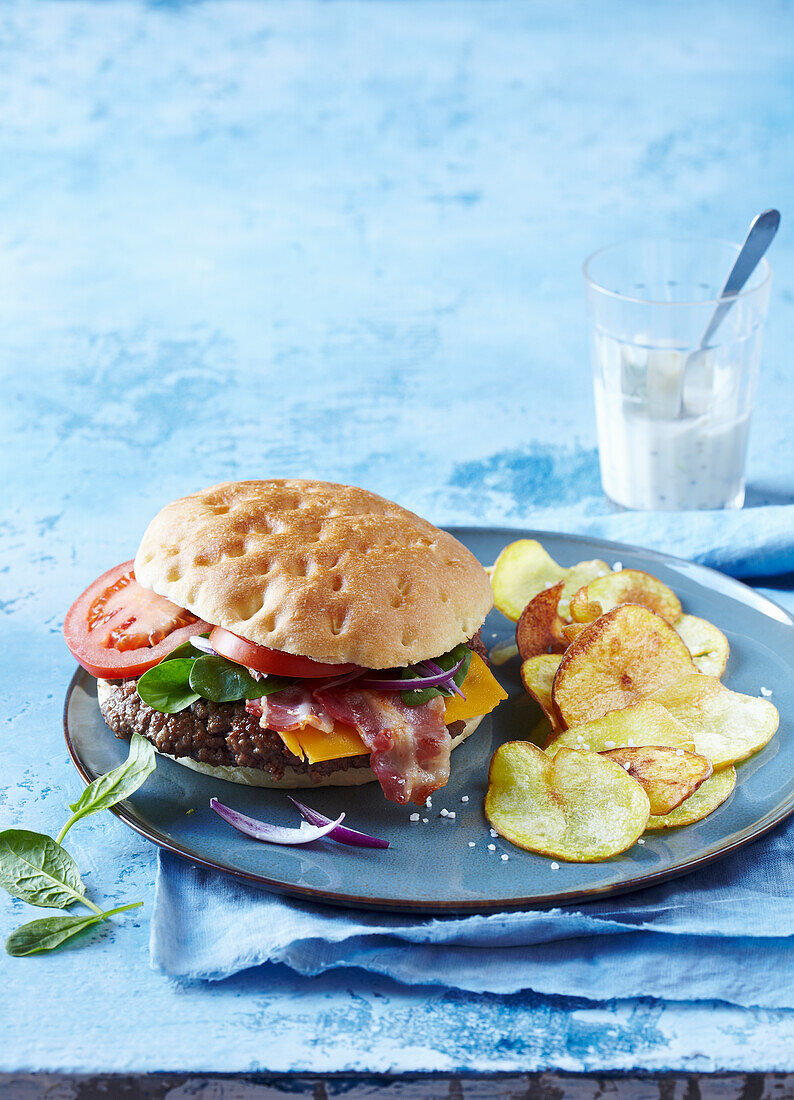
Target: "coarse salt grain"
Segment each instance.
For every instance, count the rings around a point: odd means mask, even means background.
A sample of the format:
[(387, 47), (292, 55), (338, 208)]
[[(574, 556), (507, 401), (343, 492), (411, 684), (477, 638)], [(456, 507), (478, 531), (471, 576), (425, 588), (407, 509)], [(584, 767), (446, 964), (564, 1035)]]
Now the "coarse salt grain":
[(422, 823), (428, 823), (429, 819), (427, 817), (423, 817), (425, 818), (422, 818)]
[(446, 808), (442, 808), (439, 814), (443, 817), (449, 816), (449, 812)]
[(417, 813), (414, 813), (410, 814), (409, 819), (412, 822), (418, 822), (421, 816)]
[(504, 853), (501, 856), (501, 860), (503, 861), (507, 861), (509, 857), (508, 858), (508, 854)]
[(492, 828), (491, 827), (490, 832), (491, 837), (496, 838), (498, 835), (497, 831)]
[(473, 842), (468, 842), (468, 847), (470, 848), (474, 848), (475, 846), (475, 842), (471, 841)]
[(761, 687), (760, 692), (762, 696), (767, 698), (772, 695), (772, 691), (766, 687)]
[(621, 561), (616, 561), (613, 566), (613, 571), (618, 572), (622, 571), (623, 565)]
[(496, 846), (493, 844), (489, 844), (488, 846), (488, 850), (490, 851), (494, 851), (496, 850)]
[(643, 838), (639, 838), (637, 843), (641, 845), (643, 845), (645, 844), (645, 840)]
[(429, 809), (432, 808), (432, 801), (430, 797), (428, 797), (425, 803), (425, 807)]
[(631, 768), (630, 762), (626, 762), (622, 765), (626, 771), (630, 771), (630, 766)]
[(683, 756), (684, 754), (684, 750), (680, 748), (676, 748), (676, 755), (679, 756)]
[(456, 813), (455, 811), (451, 811), (446, 815), (451, 819), (455, 819), (456, 817)]
[(468, 803), (469, 801), (469, 795), (465, 795), (460, 798), (461, 803)]
[(552, 861), (550, 865), (551, 870), (556, 871), (560, 869), (560, 865), (556, 862)]
[(605, 749), (610, 750), (616, 748), (616, 743), (611, 740), (604, 741)]

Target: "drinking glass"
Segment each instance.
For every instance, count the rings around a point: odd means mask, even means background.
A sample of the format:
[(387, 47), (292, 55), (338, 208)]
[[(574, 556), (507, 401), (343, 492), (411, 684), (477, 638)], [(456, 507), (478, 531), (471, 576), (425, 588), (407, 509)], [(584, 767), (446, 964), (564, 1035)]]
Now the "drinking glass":
[(647, 238), (611, 245), (593, 254), (584, 265), (591, 336), (600, 467), (603, 490), (614, 503), (627, 509), (676, 510), (739, 508), (744, 504), (746, 451), (771, 283), (771, 267), (762, 260), (705, 348), (700, 347), (701, 337), (716, 306), (724, 281), (739, 251), (739, 245), (713, 240), (681, 240)]

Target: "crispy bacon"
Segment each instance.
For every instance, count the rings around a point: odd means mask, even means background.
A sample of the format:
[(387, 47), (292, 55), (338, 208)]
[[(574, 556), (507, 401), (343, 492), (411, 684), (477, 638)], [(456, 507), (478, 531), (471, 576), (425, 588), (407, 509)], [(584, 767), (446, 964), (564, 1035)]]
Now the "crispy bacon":
[(334, 719), (321, 702), (315, 698), (307, 687), (300, 685), (294, 685), (256, 700), (249, 700), (246, 709), (249, 713), (258, 714), (261, 726), (277, 732), (286, 732), (301, 729), (308, 725), (327, 733), (333, 732)]
[(402, 805), (410, 801), (421, 805), (429, 795), (446, 784), (449, 774), (451, 739), (444, 720), (445, 702), (439, 696), (420, 706), (406, 706), (398, 694), (353, 688), (316, 689), (313, 696), (333, 718), (356, 729), (370, 752), (370, 765), (388, 799)]

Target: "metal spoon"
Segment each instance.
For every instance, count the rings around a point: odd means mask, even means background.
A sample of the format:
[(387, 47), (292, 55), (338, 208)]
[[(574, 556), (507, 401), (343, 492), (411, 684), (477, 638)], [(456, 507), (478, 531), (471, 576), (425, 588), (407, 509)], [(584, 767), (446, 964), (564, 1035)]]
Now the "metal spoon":
[[(768, 248), (777, 232), (780, 222), (780, 212), (775, 209), (768, 209), (759, 214), (752, 222), (747, 234), (720, 294), (718, 302), (695, 350), (689, 354), (684, 365), (682, 381), (682, 398), (683, 412), (696, 414), (703, 411), (699, 406), (710, 383), (704, 387), (703, 378), (697, 386), (698, 372), (710, 374), (710, 363), (706, 362), (705, 356), (709, 343), (735, 302), (737, 296), (748, 280)], [(687, 384), (689, 380), (691, 390), (698, 391), (687, 396)]]

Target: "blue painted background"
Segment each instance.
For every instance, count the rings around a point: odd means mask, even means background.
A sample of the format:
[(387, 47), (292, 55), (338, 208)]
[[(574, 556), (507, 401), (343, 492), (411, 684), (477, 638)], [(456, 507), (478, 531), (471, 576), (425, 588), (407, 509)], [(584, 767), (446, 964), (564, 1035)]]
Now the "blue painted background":
[[(645, 230), (697, 232), (736, 239), (757, 209), (779, 204), (785, 220), (771, 260), (776, 274), (750, 459), (749, 504), (794, 501), (794, 457), (786, 392), (794, 333), (790, 199), (794, 174), (794, 11), (790, 2), (495, 2), (48, 3), (0, 6), (0, 485), (2, 821), (56, 831), (80, 783), (65, 758), (59, 710), (72, 665), (59, 637), (64, 609), (96, 574), (133, 554), (146, 521), (166, 500), (225, 477), (293, 474), (351, 480), (394, 497), (439, 522), (534, 523), (566, 510), (601, 512), (580, 266), (586, 254), (611, 239)], [(276, 969), (210, 986), (176, 987), (148, 970), (147, 931), (155, 853), (107, 814), (75, 828), (71, 844), (96, 897), (148, 903), (89, 947), (31, 960), (1, 959), (0, 1070), (258, 1070), (794, 1069), (792, 1014), (646, 1002), (597, 1006), (525, 995), (503, 998), (401, 988), (351, 974), (307, 981)], [(20, 904), (3, 904), (2, 932), (29, 916)]]

